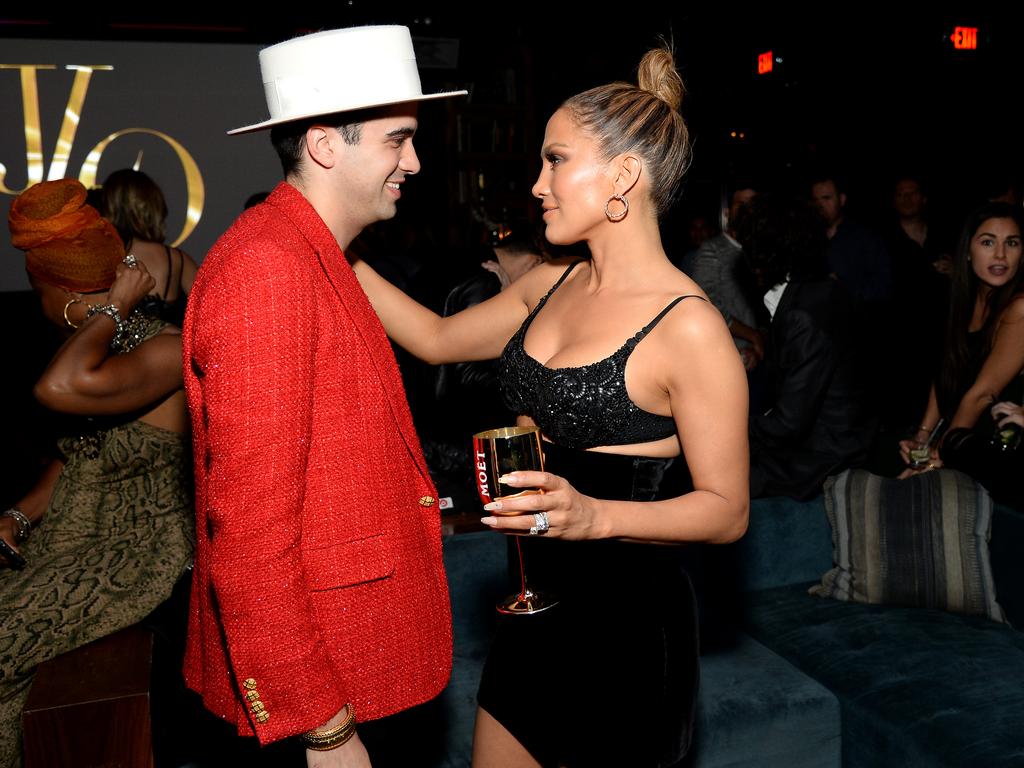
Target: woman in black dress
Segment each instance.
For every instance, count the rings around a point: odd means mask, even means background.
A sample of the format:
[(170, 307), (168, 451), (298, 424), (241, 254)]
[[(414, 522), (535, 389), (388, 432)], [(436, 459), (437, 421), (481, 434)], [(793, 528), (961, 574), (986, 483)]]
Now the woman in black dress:
[(694, 282), (670, 264), (661, 242), (657, 218), (667, 210), (689, 160), (688, 132), (678, 110), (683, 88), (670, 51), (656, 48), (641, 61), (638, 85), (614, 82), (571, 97), (549, 120), (542, 149), (543, 165), (533, 193), (541, 202), (548, 240), (558, 245), (586, 241), (592, 257), (583, 262), (540, 265), (492, 299), (445, 319), (414, 303), (360, 262), (354, 267), (392, 339), (429, 363), (500, 358), (504, 396), (522, 424), (538, 424), (545, 440), (546, 472), (513, 472), (508, 485), (541, 487), (545, 493), (491, 503), (482, 522), (501, 532), (531, 535), (530, 580), (559, 595), (560, 605), (537, 615), (504, 617), (481, 682), (474, 748), (475, 766), (670, 766), (679, 761), (689, 747), (696, 690), (697, 650), (693, 597), (676, 548), (651, 544), (733, 541), (745, 532), (748, 510), (747, 392), (744, 370), (724, 322)]
[[(1020, 268), (1024, 245), (1024, 212), (1020, 207), (998, 202), (985, 204), (972, 212), (965, 222), (953, 265), (949, 316), (942, 359), (915, 440), (922, 443), (942, 418), (947, 429), (942, 446), (959, 446), (968, 431), (975, 430), (987, 440), (995, 425), (986, 413), (997, 399), (1020, 402), (1024, 387), (1024, 275)], [(927, 470), (941, 466), (944, 458), (935, 446)], [(907, 461), (914, 440), (905, 440), (900, 443), (902, 457)]]

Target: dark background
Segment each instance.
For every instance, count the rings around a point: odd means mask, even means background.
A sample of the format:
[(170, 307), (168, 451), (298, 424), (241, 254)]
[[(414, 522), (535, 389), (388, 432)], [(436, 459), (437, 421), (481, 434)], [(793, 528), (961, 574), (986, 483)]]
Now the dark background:
[[(487, 73), (507, 66), (516, 72), (520, 94), (515, 115), (526, 138), (537, 142), (548, 114), (566, 96), (607, 80), (632, 78), (641, 53), (661, 36), (672, 38), (690, 92), (684, 108), (695, 138), (694, 165), (688, 181), (692, 204), (718, 206), (710, 188), (727, 172), (754, 173), (765, 183), (801, 185), (809, 167), (825, 164), (842, 172), (858, 206), (877, 212), (892, 175), (908, 169), (927, 176), (934, 201), (956, 212), (982, 194), (993, 176), (1016, 175), (1021, 168), (1017, 75), (1020, 70), (1021, 11), (1010, 4), (963, 3), (958, 11), (936, 6), (914, 8), (834, 4), (799, 13), (770, 6), (746, 8), (726, 3), (681, 4), (621, 3), (599, 12), (593, 4), (386, 3), (351, 0), (313, 12), (280, 8), (257, 19), (239, 19), (236, 12), (211, 9), (203, 13), (145, 10), (116, 14), (102, 8), (90, 9), (87, 21), (4, 12), (0, 36), (270, 44), (304, 32), (360, 23), (404, 23), (420, 38), (443, 37), (460, 41), (457, 69), (425, 72), (424, 82), (471, 86), (487, 80)], [(955, 51), (949, 37), (955, 26), (979, 27), (977, 51)], [(756, 75), (756, 56), (769, 49), (782, 60), (768, 76)], [(531, 156), (530, 177), (535, 172), (536, 145), (525, 148)]]

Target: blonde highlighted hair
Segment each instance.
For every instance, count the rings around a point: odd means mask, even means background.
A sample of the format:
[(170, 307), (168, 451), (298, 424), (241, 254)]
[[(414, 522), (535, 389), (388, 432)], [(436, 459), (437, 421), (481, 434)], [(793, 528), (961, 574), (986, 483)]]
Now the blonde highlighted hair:
[(629, 151), (639, 155), (650, 178), (650, 192), (652, 201), (659, 217), (666, 212), (675, 198), (682, 178), (690, 163), (690, 145), (688, 129), (679, 111), (685, 88), (668, 45), (647, 51), (638, 67), (638, 85), (616, 82), (596, 87), (571, 97), (562, 105), (577, 124), (597, 139), (604, 161)]

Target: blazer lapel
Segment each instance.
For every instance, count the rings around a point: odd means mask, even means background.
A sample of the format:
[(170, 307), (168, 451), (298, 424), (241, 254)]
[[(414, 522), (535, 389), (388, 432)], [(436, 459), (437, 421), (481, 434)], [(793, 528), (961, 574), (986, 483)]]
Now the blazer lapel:
[(318, 250), (317, 256), (343, 307), (350, 317), (357, 332), (362, 336), (365, 346), (383, 385), (384, 394), (401, 434), (425, 477), (429, 475), (412, 420), (399, 369), (384, 328), (341, 251), (334, 245), (334, 253), (328, 254)]
[(294, 224), (301, 235), (306, 239), (339, 299), (339, 303), (351, 320), (352, 325), (362, 338), (369, 357), (382, 384), (383, 394), (401, 434), (424, 477), (430, 477), (414, 426), (397, 364), (384, 328), (332, 234), (318, 214), (298, 191), (286, 184), (282, 184), (275, 190), (274, 199), (267, 201), (277, 204)]

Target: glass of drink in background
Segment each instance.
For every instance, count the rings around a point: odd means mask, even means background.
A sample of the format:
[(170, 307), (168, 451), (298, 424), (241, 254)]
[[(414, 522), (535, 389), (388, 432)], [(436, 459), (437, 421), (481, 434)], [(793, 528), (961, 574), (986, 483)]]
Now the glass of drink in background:
[(909, 465), (911, 469), (918, 470), (927, 468), (932, 463), (932, 452), (936, 444), (945, 419), (940, 419), (924, 440), (919, 439), (923, 433), (919, 428), (911, 438), (912, 444), (908, 452), (909, 458)]

